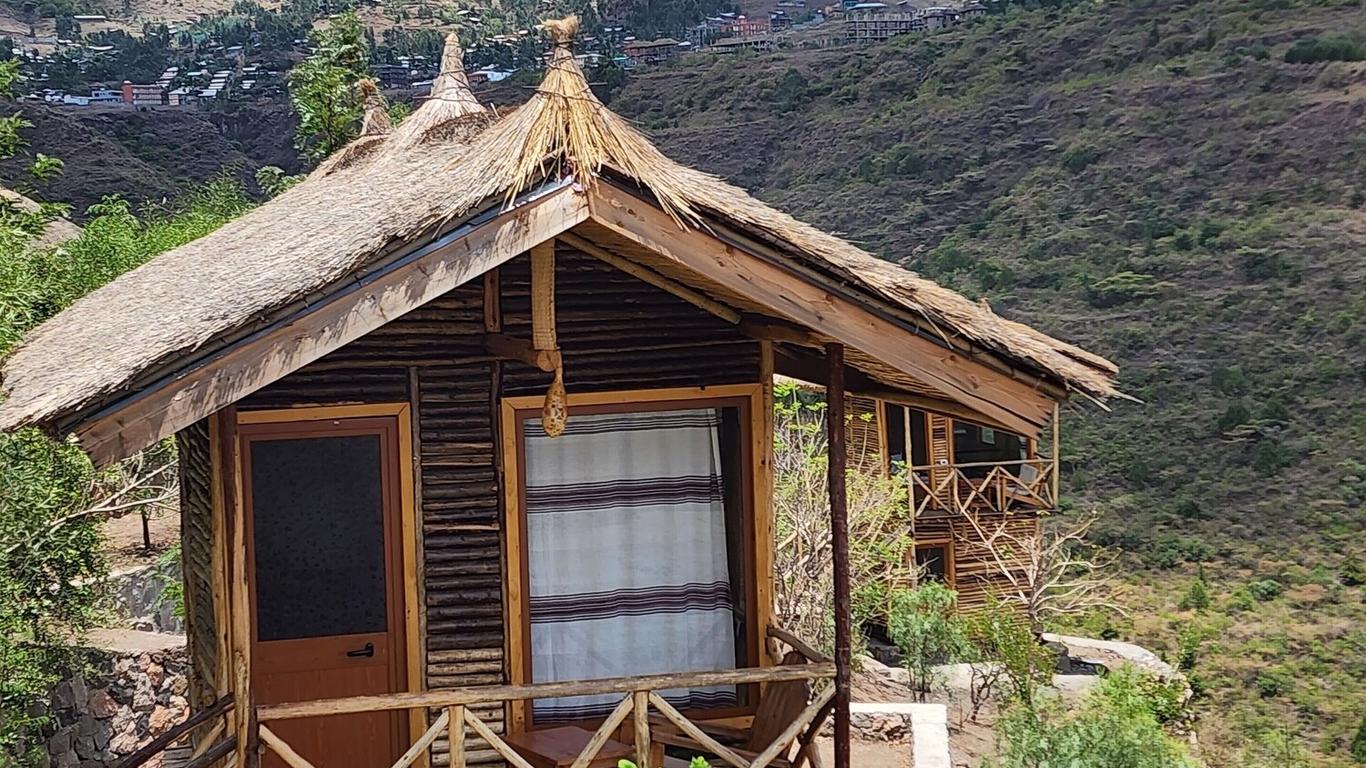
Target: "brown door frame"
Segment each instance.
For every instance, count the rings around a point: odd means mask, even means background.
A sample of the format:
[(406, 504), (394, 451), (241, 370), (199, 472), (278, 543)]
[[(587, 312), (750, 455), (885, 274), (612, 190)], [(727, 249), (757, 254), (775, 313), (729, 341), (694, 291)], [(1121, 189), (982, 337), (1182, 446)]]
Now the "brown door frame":
[[(226, 409), (222, 414), (221, 426), (225, 474), (235, 480), (225, 488), (225, 531), (250, 531), (249, 525), (237, 526), (233, 518), (245, 516), (242, 491), (247, 485), (243, 472), (241, 428), (265, 424), (282, 425), (286, 434), (303, 434), (317, 422), (385, 418), (392, 427), (396, 440), (385, 441), (384, 452), (395, 454), (385, 458), (385, 466), (392, 469), (396, 494), (399, 542), (391, 593), (401, 597), (402, 610), (397, 619), (400, 641), (395, 649), (395, 690), (410, 692), (425, 691), (424, 661), (420, 619), (422, 605), (418, 516), (415, 495), (413, 430), (410, 404), (394, 403), (253, 410)], [(230, 569), (222, 616), (231, 616), (232, 605), (249, 606), (248, 620), (236, 624), (249, 626), (250, 636), (245, 643), (235, 638), (229, 655), (250, 669), (250, 646), (255, 644), (254, 592), (252, 567), (243, 568), (245, 578), (235, 578)], [(408, 710), (404, 739), (427, 730), (425, 710)], [(228, 541), (228, 548), (250, 554), (246, 541)], [(239, 681), (249, 683), (250, 674), (239, 675)], [(427, 762), (424, 754), (415, 764), (421, 766)], [(239, 696), (239, 700), (254, 701), (254, 696)], [(246, 594), (238, 596), (236, 590), (245, 590)], [(289, 430), (290, 424), (303, 429)]]

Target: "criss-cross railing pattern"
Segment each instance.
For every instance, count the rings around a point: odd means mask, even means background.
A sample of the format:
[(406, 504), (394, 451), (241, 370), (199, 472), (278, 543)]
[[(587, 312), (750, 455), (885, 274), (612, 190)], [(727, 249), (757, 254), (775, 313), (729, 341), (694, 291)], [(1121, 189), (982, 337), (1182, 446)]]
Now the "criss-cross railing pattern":
[(466, 740), (470, 734), (486, 742), (503, 759), (516, 768), (534, 767), (474, 712), (471, 705), (535, 699), (619, 693), (624, 697), (604, 720), (572, 764), (572, 768), (587, 768), (628, 719), (632, 717), (636, 763), (643, 768), (662, 768), (650, 765), (651, 710), (697, 742), (704, 750), (734, 768), (767, 768), (799, 739), (803, 749), (813, 739), (835, 690), (833, 684), (816, 691), (806, 707), (765, 750), (751, 757), (721, 743), (659, 695), (658, 691), (687, 687), (765, 683), (834, 678), (833, 662), (812, 664), (575, 682), (475, 687), (449, 691), (357, 697), (258, 707), (259, 740), (292, 768), (329, 768), (312, 764), (269, 727), (269, 722), (305, 717), (418, 708), (441, 708), (441, 713), (391, 768), (408, 768), (444, 734), (449, 739), (450, 768), (465, 768)]
[(986, 512), (1003, 513), (1050, 510), (1056, 508), (1055, 483), (1056, 466), (1051, 459), (1024, 459), (1016, 461), (960, 463), (910, 467), (909, 472), (910, 507), (916, 517), (928, 514), (962, 514)]

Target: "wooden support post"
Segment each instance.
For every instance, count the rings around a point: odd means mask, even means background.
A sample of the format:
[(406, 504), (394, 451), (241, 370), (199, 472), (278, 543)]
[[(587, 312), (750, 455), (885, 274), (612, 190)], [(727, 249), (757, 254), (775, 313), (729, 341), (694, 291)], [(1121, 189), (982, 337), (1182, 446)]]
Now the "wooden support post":
[(651, 765), (650, 758), (651, 745), (649, 721), (649, 706), (648, 691), (637, 691), (632, 693), (634, 722), (634, 741), (636, 753), (636, 761), (639, 768), (662, 768), (664, 767)]
[(1060, 504), (1060, 448), (1061, 438), (1060, 415), (1060, 404), (1055, 402), (1053, 409), (1052, 426), (1052, 472), (1051, 485), (1052, 497), (1051, 502), (1054, 509), (1058, 508)]
[(236, 425), (237, 413), (235, 408), (230, 408), (220, 414), (228, 453), (226, 467), (230, 475), (227, 487), (230, 491), (231, 503), (226, 507), (231, 516), (229, 595), (233, 684), (236, 748), (236, 768), (255, 768), (258, 764), (256, 709), (252, 687), (251, 660), (251, 620), (248, 578), (247, 536), (244, 511), (241, 448)]
[(449, 764), (451, 768), (465, 768), (466, 764), (465, 747), (465, 720), (464, 713), (465, 709), (463, 705), (455, 705), (447, 709), (449, 717), (448, 724)]
[(850, 675), (851, 653), (851, 597), (846, 487), (846, 471), (847, 453), (845, 435), (844, 349), (842, 344), (830, 343), (825, 346), (827, 369), (828, 486), (830, 503), (835, 622), (835, 687), (834, 760), (835, 768), (850, 768)]

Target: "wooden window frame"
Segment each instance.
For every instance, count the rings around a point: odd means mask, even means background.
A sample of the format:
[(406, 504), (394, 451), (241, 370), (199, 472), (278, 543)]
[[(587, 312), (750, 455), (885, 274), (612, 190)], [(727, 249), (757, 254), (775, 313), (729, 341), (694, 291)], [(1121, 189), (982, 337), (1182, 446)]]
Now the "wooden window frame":
[(956, 590), (956, 558), (954, 548), (954, 539), (950, 537), (937, 537), (924, 540), (915, 540), (911, 554), (911, 564), (914, 568), (918, 563), (917, 553), (921, 549), (943, 547), (945, 554), (945, 584), (948, 588)]
[[(748, 616), (746, 656), (754, 666), (769, 667), (773, 660), (764, 651), (764, 636), (771, 619), (772, 571), (772, 531), (769, 483), (772, 418), (765, 418), (765, 404), (771, 401), (771, 384), (758, 383), (568, 394), (570, 421), (575, 414), (633, 412), (693, 407), (739, 407), (740, 413), (743, 475), (745, 568), (749, 586), (745, 597)], [(510, 684), (530, 683), (530, 626), (526, 540), (525, 455), (520, 422), (541, 412), (543, 395), (505, 397), (501, 399), (501, 470), (505, 518), (503, 550), (504, 568), (503, 592), (506, 668)], [(529, 701), (509, 702), (506, 714), (509, 733), (520, 733), (534, 727)], [(717, 720), (753, 715), (756, 704), (752, 701), (744, 706), (685, 713), (692, 717)]]
[[(412, 411), (409, 402), (312, 406), (250, 410), (228, 409), (210, 424), (217, 424), (215, 439), (230, 440), (234, 447), (230, 454), (235, 487), (241, 489), (243, 480), (241, 452), (234, 445), (239, 440), (237, 426), (299, 422), (392, 417), (397, 438), (397, 478), (399, 494), (401, 577), (404, 600), (403, 628), (405, 661), (402, 678), (408, 693), (425, 691), (424, 658), (425, 639), (421, 632), (422, 597), (420, 586), (419, 520), (416, 500)], [(408, 711), (407, 726), (409, 734), (422, 734), (428, 727), (425, 710)], [(240, 490), (232, 496), (228, 514), (243, 515)], [(426, 765), (426, 759), (423, 755), (415, 765)], [(244, 546), (245, 542), (234, 542), (232, 546)], [(223, 526), (231, 531), (233, 525)]]

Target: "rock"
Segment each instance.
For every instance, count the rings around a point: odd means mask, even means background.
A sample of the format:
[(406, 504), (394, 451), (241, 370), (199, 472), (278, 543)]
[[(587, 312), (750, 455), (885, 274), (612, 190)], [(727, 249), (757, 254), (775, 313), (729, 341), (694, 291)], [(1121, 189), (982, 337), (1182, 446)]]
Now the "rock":
[(115, 733), (109, 744), (109, 751), (117, 755), (125, 755), (134, 752), (140, 746), (141, 740), (136, 730), (131, 729)]
[(159, 689), (165, 678), (165, 670), (162, 664), (154, 662), (149, 662), (145, 668), (145, 673), (149, 682), (154, 689)]
[(188, 691), (188, 680), (186, 676), (179, 674), (168, 677), (169, 683), (168, 688), (170, 693), (176, 696), (185, 696)]
[(75, 751), (78, 757), (82, 759), (87, 760), (95, 758), (100, 750), (96, 746), (93, 735), (79, 736), (75, 739), (74, 747)]
[(53, 755), (53, 765), (59, 768), (70, 768), (79, 764), (79, 759), (75, 753), (70, 751), (57, 755)]
[(178, 712), (169, 708), (158, 707), (151, 714), (148, 721), (148, 734), (153, 737), (158, 736), (168, 731), (179, 721)]
[(154, 690), (146, 678), (141, 678), (137, 683), (134, 692), (132, 706), (135, 711), (142, 712), (152, 711), (156, 704), (156, 698)]
[(109, 731), (103, 727), (99, 727), (93, 735), (96, 746), (102, 753), (108, 749), (110, 738)]
[(49, 754), (56, 757), (66, 754), (72, 750), (72, 733), (69, 731), (59, 731), (49, 739), (47, 745)]
[(88, 696), (86, 707), (87, 712), (95, 718), (104, 719), (111, 718), (118, 711), (119, 705), (109, 693), (107, 689), (97, 689)]

